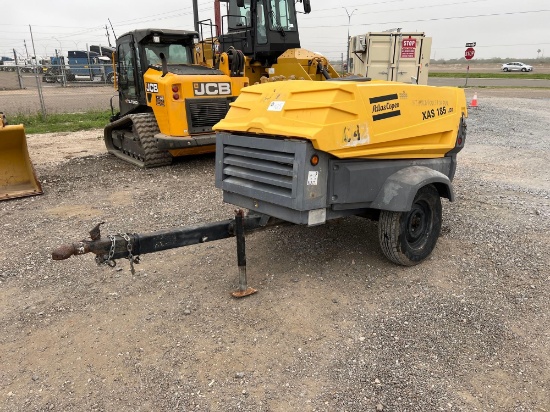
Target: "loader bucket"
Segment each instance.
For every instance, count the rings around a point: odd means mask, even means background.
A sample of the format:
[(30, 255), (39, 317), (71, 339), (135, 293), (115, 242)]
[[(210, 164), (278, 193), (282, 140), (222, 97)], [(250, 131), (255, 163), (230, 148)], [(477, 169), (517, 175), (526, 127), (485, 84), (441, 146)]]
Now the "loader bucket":
[(0, 126), (0, 201), (27, 196), (38, 195), (43, 193), (41, 186), (36, 177), (35, 172), (28, 153), (25, 131), (23, 125), (13, 125), (2, 127)]

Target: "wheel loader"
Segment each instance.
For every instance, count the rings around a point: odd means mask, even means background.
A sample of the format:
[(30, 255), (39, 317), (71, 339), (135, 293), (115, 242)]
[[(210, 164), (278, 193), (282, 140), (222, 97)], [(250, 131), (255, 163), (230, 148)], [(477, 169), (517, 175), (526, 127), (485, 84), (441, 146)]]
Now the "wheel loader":
[(458, 88), (425, 86), (367, 79), (342, 78), (321, 82), (296, 80), (260, 84), (244, 88), (223, 120), (213, 127), (217, 131), (215, 185), (221, 190), (224, 201), (238, 207), (234, 219), (143, 234), (130, 233), (101, 237), (99, 225), (90, 232), (91, 239), (62, 246), (53, 251), (52, 258), (58, 260), (91, 252), (95, 254), (97, 263), (114, 266), (116, 259), (128, 258), (132, 267), (143, 254), (236, 236), (239, 273), (239, 288), (233, 295), (240, 298), (256, 291), (248, 286), (246, 274), (245, 233), (282, 223), (312, 226), (348, 216), (358, 216), (377, 220), (380, 249), (389, 260), (399, 265), (410, 266), (424, 261), (434, 250), (442, 225), (442, 198), (455, 201), (452, 183), (457, 164), (457, 155), (465, 145), (467, 108), (464, 91)]
[(7, 125), (6, 119), (4, 114), (0, 111), (0, 201), (17, 198), (42, 194), (43, 192), (41, 185), (36, 176), (36, 174), (28, 152), (26, 137), (23, 125)]
[[(296, 7), (297, 2), (290, 0), (219, 0), (214, 3), (216, 18), (215, 24), (212, 26), (209, 20), (205, 21), (195, 22), (195, 29), (202, 34), (210, 28), (210, 32), (217, 31), (217, 37), (207, 38), (204, 34), (200, 43), (202, 54), (198, 56), (203, 62), (217, 67), (226, 63), (227, 58), (222, 54), (237, 50), (243, 54), (243, 75), (247, 77), (252, 85), (268, 79), (294, 78), (299, 79), (322, 81), (340, 77), (324, 56), (302, 48), (300, 43), (297, 16), (299, 12)], [(304, 15), (311, 12), (310, 0), (301, 0)], [(220, 2), (227, 4), (227, 15), (222, 15), (219, 9)]]

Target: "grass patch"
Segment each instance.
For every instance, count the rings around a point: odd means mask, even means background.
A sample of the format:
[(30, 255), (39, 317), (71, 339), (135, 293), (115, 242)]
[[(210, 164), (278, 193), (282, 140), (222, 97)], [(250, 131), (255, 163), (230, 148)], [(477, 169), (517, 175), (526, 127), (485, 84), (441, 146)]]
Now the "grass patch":
[[(490, 78), (523, 79), (535, 79), (550, 80), (550, 74), (540, 73), (474, 73), (470, 72), (468, 75), (469, 78)], [(428, 77), (437, 78), (466, 78), (466, 72), (430, 72)]]
[(40, 114), (26, 115), (19, 115), (9, 116), (8, 120), (9, 124), (24, 124), (26, 134), (32, 134), (58, 132), (72, 132), (99, 128), (103, 129), (108, 124), (111, 114), (110, 109), (106, 111), (96, 111), (81, 113), (48, 114), (44, 120)]

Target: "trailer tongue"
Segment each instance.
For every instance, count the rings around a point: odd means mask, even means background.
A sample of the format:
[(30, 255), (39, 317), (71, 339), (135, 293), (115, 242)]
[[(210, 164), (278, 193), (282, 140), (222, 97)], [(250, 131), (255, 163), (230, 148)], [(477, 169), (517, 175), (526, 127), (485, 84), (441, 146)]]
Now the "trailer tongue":
[(90, 232), (90, 240), (84, 240), (59, 247), (52, 252), (52, 260), (64, 260), (74, 256), (93, 252), (96, 256), (96, 264), (114, 267), (117, 259), (125, 258), (129, 260), (132, 273), (134, 272), (134, 264), (139, 264), (141, 255), (176, 248), (234, 237), (237, 241), (237, 258), (239, 270), (239, 289), (232, 293), (234, 297), (244, 297), (256, 292), (256, 290), (248, 286), (246, 272), (245, 233), (285, 222), (262, 215), (251, 215), (245, 216), (243, 210), (239, 209), (235, 211), (235, 218), (227, 220), (194, 226), (159, 231), (146, 234), (134, 234), (124, 233), (101, 238), (100, 227), (102, 223), (95, 226)]
[(112, 264), (118, 258), (127, 258), (136, 264), (138, 255), (236, 236), (240, 274), (240, 288), (234, 296), (245, 296), (253, 292), (246, 283), (244, 232), (260, 229), (277, 222), (313, 225), (323, 224), (328, 220), (353, 215), (368, 217), (379, 221), (379, 239), (382, 252), (391, 262), (408, 266), (420, 263), (432, 253), (440, 233), (442, 218), (441, 197), (454, 201), (452, 182), (456, 167), (456, 155), (465, 145), (467, 112), (464, 91), (454, 88), (442, 88), (377, 81), (340, 80), (324, 82), (292, 81), (263, 84), (244, 88), (224, 119), (214, 127), (218, 132), (216, 147), (216, 186), (222, 189), (224, 201), (251, 210), (247, 216), (238, 210), (235, 219), (141, 235), (133, 234), (112, 235), (101, 239), (98, 225), (91, 233), (92, 240), (78, 242), (55, 250), (52, 258), (58, 260), (90, 252), (95, 253), (97, 262)]

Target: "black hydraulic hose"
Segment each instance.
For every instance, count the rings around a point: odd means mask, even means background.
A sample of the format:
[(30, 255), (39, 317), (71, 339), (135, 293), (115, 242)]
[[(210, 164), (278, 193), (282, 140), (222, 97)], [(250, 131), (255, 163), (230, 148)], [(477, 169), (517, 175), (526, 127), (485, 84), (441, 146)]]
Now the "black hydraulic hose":
[(245, 59), (244, 53), (240, 50), (238, 50), (239, 60), (239, 65), (238, 67), (240, 75), (244, 75), (244, 71)]
[(331, 78), (330, 74), (326, 68), (322, 63), (321, 59), (316, 59), (317, 65), (317, 73), (321, 73), (324, 77), (327, 80)]
[(230, 66), (232, 76), (239, 77), (243, 75), (244, 69), (244, 64), (245, 60), (244, 53), (240, 50), (235, 49), (234, 47), (230, 47), (228, 51), (228, 55), (230, 59), (231, 67)]

